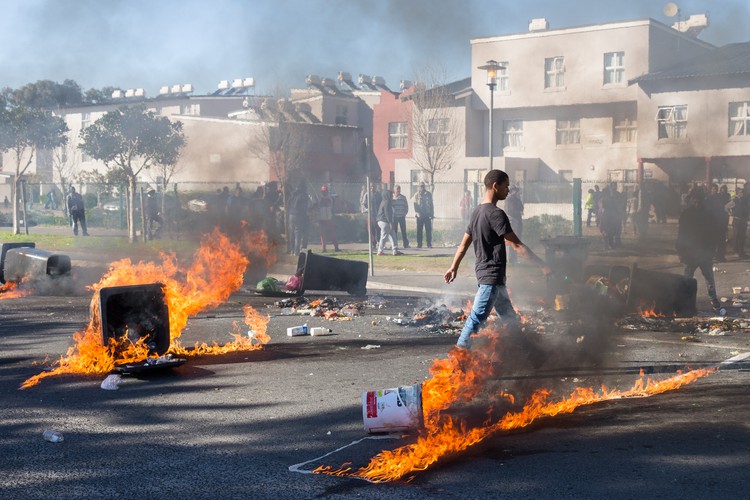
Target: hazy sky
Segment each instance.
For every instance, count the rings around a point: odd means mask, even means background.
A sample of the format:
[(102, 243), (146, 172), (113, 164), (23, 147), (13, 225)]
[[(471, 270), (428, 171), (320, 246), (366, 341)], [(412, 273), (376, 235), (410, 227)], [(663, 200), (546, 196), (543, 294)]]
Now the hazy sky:
[[(383, 76), (390, 87), (397, 90), (400, 79), (411, 79), (422, 68), (442, 67), (449, 81), (470, 75), (470, 38), (525, 32), (531, 18), (547, 17), (551, 29), (615, 21), (651, 18), (669, 24), (675, 21), (663, 15), (664, 0), (375, 0), (0, 0), (0, 87), (18, 87), (41, 79), (77, 81), (84, 89), (118, 86), (124, 89), (142, 87), (149, 96), (155, 96), (162, 85), (192, 83), (196, 94), (212, 93), (220, 80), (254, 76), (258, 93), (268, 93), (275, 87), (304, 87), (305, 74), (316, 74), (336, 78), (338, 71), (349, 71), (355, 79), (359, 73)], [(677, 0), (682, 16), (710, 12), (711, 25), (699, 38), (718, 45), (749, 41), (750, 5), (749, 0)]]

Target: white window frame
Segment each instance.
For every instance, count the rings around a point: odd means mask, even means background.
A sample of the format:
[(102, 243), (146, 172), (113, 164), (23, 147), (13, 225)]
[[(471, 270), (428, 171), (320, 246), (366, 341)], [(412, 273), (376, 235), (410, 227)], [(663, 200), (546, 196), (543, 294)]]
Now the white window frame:
[(498, 63), (500, 67), (496, 73), (497, 88), (497, 92), (502, 93), (510, 93), (509, 82), (509, 76), (508, 61), (502, 61)]
[(556, 122), (556, 145), (560, 146), (573, 145), (581, 145), (581, 134), (580, 119), (558, 119)]
[(449, 122), (449, 118), (433, 118), (428, 120), (427, 127), (427, 146), (443, 146), (447, 144), (447, 139)]
[(688, 116), (688, 105), (673, 105), (669, 106), (658, 106), (656, 117), (658, 132), (658, 140), (674, 140), (687, 138)]
[(408, 149), (408, 126), (407, 122), (390, 122), (388, 125), (388, 149)]
[(728, 137), (746, 137), (750, 136), (750, 101), (741, 101), (737, 102), (730, 102), (728, 106), (728, 114), (729, 118), (728, 125)]
[(82, 112), (81, 117), (81, 129), (84, 130), (91, 125), (91, 113), (89, 112)]
[(604, 85), (615, 85), (619, 86), (624, 85), (625, 81), (624, 74), (625, 74), (624, 51), (620, 51), (616, 52), (610, 52), (604, 53), (603, 82)]
[(615, 118), (613, 126), (613, 143), (622, 144), (632, 144), (637, 142), (637, 122), (635, 119), (628, 117), (622, 118)]
[(544, 89), (565, 89), (565, 64), (563, 56), (554, 56), (556, 57), (545, 58), (545, 80)]
[(503, 142), (504, 148), (515, 149), (523, 149), (523, 120), (505, 120), (503, 123)]

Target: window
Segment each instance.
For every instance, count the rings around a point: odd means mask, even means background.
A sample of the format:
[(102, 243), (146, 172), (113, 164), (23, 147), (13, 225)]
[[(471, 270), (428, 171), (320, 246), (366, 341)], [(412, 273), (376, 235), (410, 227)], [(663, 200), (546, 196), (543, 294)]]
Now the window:
[(181, 114), (184, 115), (193, 116), (197, 116), (200, 114), (199, 109), (199, 105), (197, 104), (187, 104), (181, 106)]
[(620, 84), (624, 83), (624, 52), (610, 52), (604, 54), (604, 73), (603, 82), (605, 85), (612, 84)]
[(82, 130), (84, 130), (89, 126), (91, 125), (91, 113), (87, 112), (83, 112), (82, 115)]
[(565, 84), (565, 70), (564, 59), (561, 55), (557, 57), (547, 58), (545, 60), (545, 89), (557, 88), (558, 89), (564, 88)]
[(519, 120), (508, 120), (503, 122), (504, 138), (504, 147), (515, 148), (523, 148), (523, 121)]
[(428, 131), (427, 129), (428, 137), (427, 146), (443, 146), (447, 144), (447, 135), (449, 122), (448, 118), (428, 119)]
[(389, 139), (388, 148), (391, 149), (406, 149), (408, 144), (407, 122), (391, 122), (388, 126)]
[(509, 84), (508, 61), (502, 61), (498, 63), (500, 67), (497, 71), (496, 75), (497, 85), (497, 90), (500, 92), (509, 92)]
[(658, 132), (658, 139), (675, 139), (687, 137), (687, 126), (688, 114), (687, 105), (678, 105), (676, 106), (667, 106), (659, 107), (657, 112)]
[(337, 105), (336, 110), (336, 116), (335, 123), (338, 125), (348, 125), (348, 107), (343, 105)]
[(637, 135), (637, 125), (636, 120), (629, 118), (614, 119), (613, 142), (616, 143), (635, 143)]
[(580, 144), (580, 120), (576, 119), (572, 120), (557, 120), (556, 144), (561, 145)]
[(748, 127), (750, 124), (750, 102), (744, 101), (746, 102), (735, 102), (729, 103), (729, 128), (728, 135), (729, 137), (750, 136), (750, 131)]

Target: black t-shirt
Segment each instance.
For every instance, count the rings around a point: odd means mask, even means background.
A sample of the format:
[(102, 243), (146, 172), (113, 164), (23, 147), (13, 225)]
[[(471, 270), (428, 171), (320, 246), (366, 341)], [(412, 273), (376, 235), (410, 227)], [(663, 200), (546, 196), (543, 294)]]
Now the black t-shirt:
[(473, 212), (466, 233), (472, 237), (476, 259), (475, 269), (477, 278), (479, 284), (504, 285), (506, 277), (506, 252), (504, 235), (512, 231), (509, 219), (504, 211), (489, 203), (482, 203)]

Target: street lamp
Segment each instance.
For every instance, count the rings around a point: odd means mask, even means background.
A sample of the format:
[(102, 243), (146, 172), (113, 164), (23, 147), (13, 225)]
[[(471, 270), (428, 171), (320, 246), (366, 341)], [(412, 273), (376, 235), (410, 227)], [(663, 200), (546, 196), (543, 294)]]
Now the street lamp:
[(487, 85), (490, 90), (489, 122), (489, 162), (490, 170), (493, 170), (493, 120), (494, 98), (494, 91), (497, 84), (497, 71), (505, 68), (496, 61), (494, 60), (489, 60), (486, 64), (477, 68), (481, 70), (486, 70), (487, 74)]

